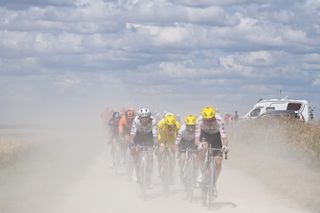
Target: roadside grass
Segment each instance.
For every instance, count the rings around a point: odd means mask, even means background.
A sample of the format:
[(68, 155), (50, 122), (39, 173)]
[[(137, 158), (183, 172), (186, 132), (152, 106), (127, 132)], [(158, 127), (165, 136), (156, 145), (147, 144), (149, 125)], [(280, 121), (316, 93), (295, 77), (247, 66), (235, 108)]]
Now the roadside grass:
[(33, 143), (32, 137), (28, 136), (22, 136), (18, 134), (17, 135), (3, 136), (0, 135), (0, 166), (4, 166), (8, 164), (13, 162), (21, 157), (22, 154), (27, 152), (31, 147)]
[(308, 123), (296, 122), (289, 121), (284, 121), (284, 128), (286, 132), (287, 136), (289, 140), (288, 141), (289, 145), (296, 148), (297, 149), (299, 149), (304, 153), (306, 154), (317, 163), (320, 159), (320, 122), (312, 122)]
[(319, 201), (320, 187), (319, 183), (320, 177), (320, 122), (316, 122), (304, 123), (298, 120), (284, 119), (265, 118), (248, 121), (243, 121), (227, 126), (227, 131), (230, 150), (228, 163), (234, 167), (246, 172), (257, 178), (266, 185), (270, 187), (275, 193), (279, 193), (286, 198), (290, 198), (313, 212), (320, 212), (320, 199)]
[(229, 134), (232, 140), (237, 141), (244, 141), (248, 144), (253, 143), (260, 143), (259, 141), (273, 145), (285, 145), (288, 151), (292, 151), (306, 156), (304, 157), (313, 163), (319, 163), (320, 157), (320, 121), (305, 123), (298, 120), (288, 118), (278, 119), (267, 118), (265, 119), (259, 119), (257, 120), (240, 122), (234, 125), (230, 126)]

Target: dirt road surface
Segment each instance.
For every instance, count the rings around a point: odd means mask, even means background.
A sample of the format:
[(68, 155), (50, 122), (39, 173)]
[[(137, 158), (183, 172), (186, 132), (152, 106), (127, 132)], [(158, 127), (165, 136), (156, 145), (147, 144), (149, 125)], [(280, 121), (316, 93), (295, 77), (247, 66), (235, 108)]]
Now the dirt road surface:
[[(50, 142), (46, 143), (31, 155), (27, 156), (20, 162), (2, 169), (0, 179), (0, 213), (46, 213), (68, 213), (72, 212), (81, 213), (113, 213), (138, 212), (142, 213), (153, 212), (182, 212), (186, 213), (197, 212), (208, 212), (207, 208), (201, 206), (199, 189), (194, 195), (199, 199), (192, 203), (185, 200), (183, 186), (179, 184), (177, 173), (175, 184), (170, 190), (169, 195), (162, 195), (159, 180), (154, 169), (153, 182), (153, 187), (149, 192), (147, 200), (141, 198), (137, 183), (126, 179), (123, 167), (120, 174), (116, 176), (111, 166), (111, 160), (109, 154), (109, 148), (104, 135), (100, 133), (94, 134), (73, 130), (62, 136), (56, 135), (50, 138)], [(224, 162), (223, 169), (218, 184), (218, 191), (219, 195), (211, 211), (224, 213), (235, 212), (267, 212), (296, 213), (309, 212), (296, 202), (269, 188), (257, 179), (232, 166), (231, 162), (236, 160), (231, 155), (229, 160)]]

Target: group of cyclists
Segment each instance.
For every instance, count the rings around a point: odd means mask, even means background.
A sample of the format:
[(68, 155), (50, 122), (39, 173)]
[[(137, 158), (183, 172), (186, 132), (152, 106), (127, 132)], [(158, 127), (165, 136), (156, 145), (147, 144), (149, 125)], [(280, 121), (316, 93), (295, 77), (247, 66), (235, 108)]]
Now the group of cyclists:
[[(133, 169), (135, 171), (137, 182), (141, 182), (141, 176), (139, 172), (139, 160), (141, 153), (141, 147), (146, 147), (150, 154), (148, 160), (147, 176), (146, 181), (147, 185), (151, 185), (151, 178), (154, 156), (156, 156), (158, 163), (158, 173), (161, 174), (162, 170), (162, 161), (166, 153), (170, 153), (171, 162), (169, 176), (169, 183), (173, 185), (173, 170), (175, 166), (175, 159), (177, 157), (180, 176), (180, 181), (183, 182), (186, 159), (186, 151), (191, 151), (194, 163), (193, 173), (195, 177), (193, 183), (194, 187), (200, 186), (205, 180), (205, 166), (208, 160), (208, 151), (211, 150), (210, 156), (215, 165), (214, 170), (214, 182), (218, 179), (221, 169), (224, 154), (228, 153), (228, 142), (224, 124), (221, 115), (217, 113), (214, 107), (206, 106), (201, 110), (201, 116), (191, 115), (186, 116), (182, 124), (180, 124), (176, 115), (167, 112), (160, 116), (160, 114), (153, 116), (150, 109), (145, 107), (136, 111), (130, 108), (119, 112), (110, 110), (109, 119), (105, 119), (108, 129), (111, 146), (111, 153), (114, 154), (114, 147), (121, 142), (123, 147), (128, 150), (133, 160)], [(213, 191), (214, 195), (217, 196), (217, 192), (214, 183)]]

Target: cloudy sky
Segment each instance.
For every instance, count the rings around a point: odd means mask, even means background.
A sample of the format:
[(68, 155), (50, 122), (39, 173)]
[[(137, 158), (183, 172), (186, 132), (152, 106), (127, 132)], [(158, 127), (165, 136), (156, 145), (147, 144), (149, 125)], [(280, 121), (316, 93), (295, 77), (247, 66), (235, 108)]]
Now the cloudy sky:
[(118, 107), (123, 105), (146, 106), (174, 111), (195, 110), (209, 103), (223, 111), (232, 112), (237, 109), (243, 114), (260, 98), (279, 97), (279, 90), (290, 98), (299, 99), (306, 99), (319, 110), (320, 104), (319, 94), (320, 90), (320, 0), (117, 0), (0, 0), (0, 114), (3, 120), (9, 120), (15, 117), (29, 119), (32, 110), (39, 112), (51, 107), (51, 109), (67, 106), (82, 109), (93, 105), (102, 110), (107, 105)]

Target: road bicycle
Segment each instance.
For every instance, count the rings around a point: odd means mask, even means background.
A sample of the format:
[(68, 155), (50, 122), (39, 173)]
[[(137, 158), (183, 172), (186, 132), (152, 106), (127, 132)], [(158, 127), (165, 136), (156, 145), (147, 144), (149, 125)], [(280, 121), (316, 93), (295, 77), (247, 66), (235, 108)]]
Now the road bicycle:
[(184, 163), (182, 169), (182, 179), (184, 186), (186, 194), (186, 199), (192, 202), (193, 200), (194, 184), (195, 186), (196, 174), (197, 170), (196, 169), (196, 161), (195, 156), (194, 156), (196, 151), (190, 147), (186, 147), (188, 148), (185, 151), (185, 158)]
[(138, 181), (142, 194), (142, 195), (145, 200), (146, 196), (147, 188), (148, 188), (151, 180), (151, 172), (153, 164), (152, 152), (153, 151), (152, 147), (143, 145), (137, 145), (136, 148), (137, 152), (139, 152), (139, 156), (138, 158), (136, 170), (137, 174)]
[(159, 163), (160, 169), (160, 176), (162, 183), (163, 191), (164, 193), (168, 193), (170, 184), (173, 182), (173, 175), (175, 162), (174, 161), (174, 156), (169, 147), (167, 143), (164, 143), (164, 151), (160, 154), (159, 152), (160, 161), (160, 165)]
[(223, 153), (222, 149), (216, 148), (211, 148), (211, 144), (206, 153), (205, 161), (203, 167), (202, 171), (203, 179), (202, 194), (203, 204), (207, 206), (209, 210), (211, 209), (213, 202), (213, 201), (217, 196), (216, 182), (217, 178), (215, 166), (214, 153), (218, 152), (219, 153), (224, 154), (225, 159), (229, 158), (228, 157), (228, 153)]

